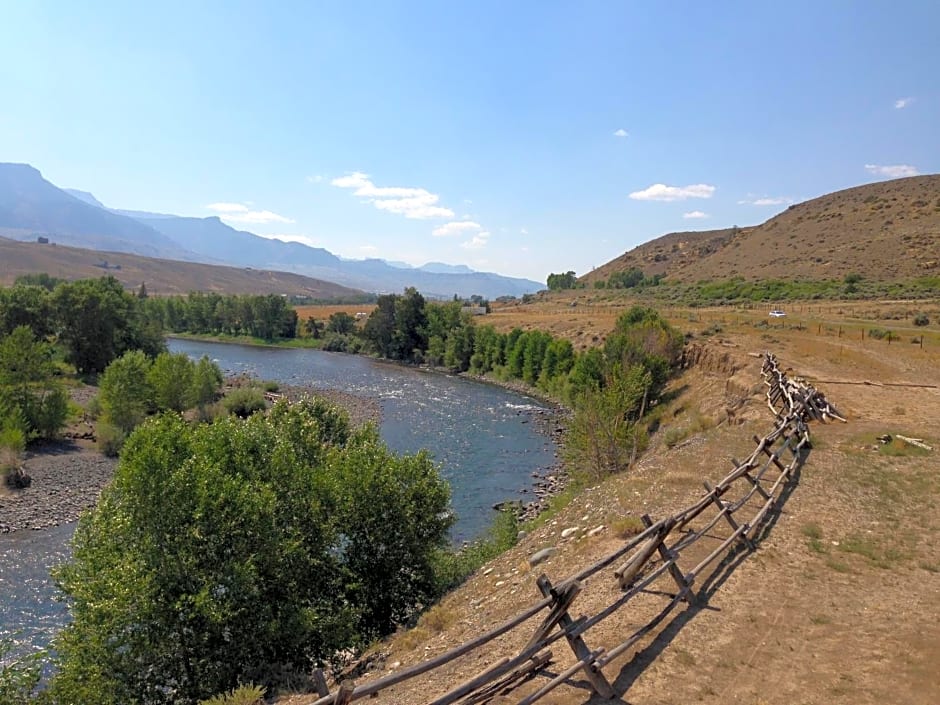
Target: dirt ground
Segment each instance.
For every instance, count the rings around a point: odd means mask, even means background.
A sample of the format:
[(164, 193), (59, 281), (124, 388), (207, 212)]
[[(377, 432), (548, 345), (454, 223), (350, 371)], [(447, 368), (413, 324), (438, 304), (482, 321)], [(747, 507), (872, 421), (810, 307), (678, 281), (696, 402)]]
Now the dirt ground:
[[(632, 650), (607, 665), (603, 672), (618, 694), (612, 701), (594, 697), (581, 672), (538, 702), (565, 705), (608, 702), (660, 704), (696, 702), (790, 705), (800, 703), (889, 703), (932, 705), (940, 701), (940, 432), (940, 330), (935, 304), (922, 346), (910, 340), (926, 332), (891, 316), (906, 303), (792, 307), (787, 319), (767, 323), (766, 310), (668, 310), (669, 318), (706, 350), (679, 379), (649, 449), (633, 470), (591, 487), (533, 528), (517, 546), (489, 564), (422, 618), (416, 627), (379, 644), (354, 682), (362, 684), (435, 656), (500, 624), (539, 600), (535, 580), (543, 571), (555, 584), (620, 546), (622, 529), (646, 512), (656, 520), (700, 498), (703, 480), (717, 481), (754, 448), (750, 436), (767, 433), (774, 422), (765, 402), (756, 353), (772, 350), (788, 373), (814, 382), (849, 423), (812, 424), (813, 447), (791, 492), (753, 552), (742, 551), (699, 577), (695, 604), (678, 608)], [(375, 703), (426, 703), (519, 649), (535, 629), (533, 621), (443, 668), (379, 693)], [(492, 314), (501, 326), (527, 325), (599, 338), (609, 330), (622, 307), (556, 299), (532, 309)], [(584, 634), (589, 648), (611, 648), (657, 613), (668, 601), (660, 594), (643, 594)], [(590, 578), (572, 606), (572, 615), (598, 613), (619, 595), (611, 567)], [(541, 687), (575, 660), (563, 639), (552, 646), (552, 661), (544, 673), (490, 702), (512, 704)], [(885, 434), (922, 438), (933, 450), (923, 450), (896, 440), (884, 446), (876, 438)], [(896, 329), (901, 339), (892, 342), (860, 335), (874, 327)], [(534, 568), (526, 559), (547, 546), (559, 551)], [(284, 698), (280, 702), (301, 705), (317, 700), (309, 695)], [(679, 563), (685, 571), (698, 559), (693, 555)]]

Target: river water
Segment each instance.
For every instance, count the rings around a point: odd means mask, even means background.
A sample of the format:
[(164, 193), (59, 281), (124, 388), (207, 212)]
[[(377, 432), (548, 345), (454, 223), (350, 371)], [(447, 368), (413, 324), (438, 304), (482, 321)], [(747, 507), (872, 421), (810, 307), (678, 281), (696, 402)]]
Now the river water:
[[(309, 350), (239, 346), (174, 339), (169, 341), (170, 351), (184, 352), (196, 358), (207, 355), (218, 363), (226, 375), (245, 373), (286, 384), (335, 389), (379, 400), (382, 412), (380, 432), (383, 439), (394, 451), (413, 453), (425, 447), (431, 452), (452, 488), (452, 503), (458, 518), (451, 535), (456, 542), (479, 536), (493, 518), (492, 505), (503, 500), (526, 499), (532, 473), (554, 465), (556, 448), (550, 438), (538, 432), (533, 415), (546, 410), (537, 400), (497, 387), (442, 374), (380, 362), (370, 358)], [(67, 558), (72, 524), (51, 529), (0, 535), (0, 638), (12, 637), (20, 645), (45, 646), (67, 618), (66, 606), (56, 600), (56, 591), (49, 579), (49, 568)]]

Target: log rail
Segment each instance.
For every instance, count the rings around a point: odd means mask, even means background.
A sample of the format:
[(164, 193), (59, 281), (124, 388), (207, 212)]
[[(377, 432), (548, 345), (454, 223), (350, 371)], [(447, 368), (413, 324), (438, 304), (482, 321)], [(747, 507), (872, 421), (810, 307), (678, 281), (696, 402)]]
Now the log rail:
[[(516, 701), (520, 705), (531, 705), (581, 671), (596, 694), (605, 699), (616, 695), (602, 668), (646, 638), (678, 605), (695, 601), (694, 585), (707, 567), (739, 545), (750, 551), (770, 514), (779, 506), (784, 489), (804, 463), (810, 446), (809, 422), (846, 421), (816, 388), (799, 379), (789, 379), (771, 353), (764, 353), (762, 368), (768, 406), (776, 419), (773, 428), (762, 438), (754, 436), (755, 450), (743, 461), (732, 460), (733, 470), (713, 486), (705, 481), (703, 495), (695, 502), (672, 515), (655, 521), (643, 515), (644, 529), (613, 552), (553, 586), (545, 574), (536, 581), (543, 598), (495, 628), (440, 655), (357, 687), (346, 681), (331, 693), (319, 672), (320, 698), (311, 705), (341, 705), (368, 697), (451, 662), (486, 645), (511, 630), (520, 629), (537, 615), (544, 615), (523, 648), (515, 654), (498, 658), (482, 672), (428, 702), (435, 705), (483, 703), (511, 692), (514, 686), (543, 672), (553, 659), (549, 646), (564, 638), (577, 659), (534, 691)], [(628, 635), (621, 643), (592, 650), (585, 641), (585, 633), (662, 579), (674, 584), (672, 592), (665, 593), (669, 600), (654, 618)], [(569, 612), (587, 579), (616, 564), (611, 577), (618, 582), (621, 595), (596, 615), (572, 618)], [(725, 523), (730, 531), (693, 567), (684, 572), (678, 562), (690, 554), (689, 549), (703, 539), (717, 540), (712, 530)], [(694, 529), (691, 523), (702, 518), (705, 522)], [(746, 519), (738, 515), (749, 509)]]

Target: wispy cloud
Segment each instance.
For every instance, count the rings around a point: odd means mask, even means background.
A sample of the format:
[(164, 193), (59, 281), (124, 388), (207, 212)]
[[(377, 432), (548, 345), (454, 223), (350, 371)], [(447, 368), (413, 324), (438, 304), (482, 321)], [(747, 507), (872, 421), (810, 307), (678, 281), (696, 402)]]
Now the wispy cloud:
[(289, 218), (267, 210), (252, 210), (247, 204), (226, 202), (220, 202), (206, 205), (207, 210), (215, 211), (221, 219), (232, 223), (249, 224), (260, 225), (258, 224), (281, 223), (288, 224), (296, 222)]
[(709, 217), (707, 213), (697, 210), (689, 212), (683, 214), (683, 219), (704, 219)]
[(482, 226), (476, 222), (465, 220), (463, 221), (456, 221), (450, 222), (436, 228), (432, 231), (432, 235), (436, 237), (446, 237), (456, 235), (470, 231), (481, 230)]
[(369, 175), (359, 172), (333, 179), (330, 183), (336, 187), (353, 190), (354, 195), (365, 198), (378, 209), (401, 215), (410, 219), (453, 218), (455, 213), (450, 209), (437, 205), (440, 197), (422, 188), (402, 187), (378, 187), (371, 181)]
[(866, 164), (865, 169), (872, 174), (889, 178), (900, 178), (920, 175), (916, 167), (909, 165), (884, 165)]
[(461, 247), (465, 249), (474, 250), (481, 249), (487, 245), (490, 237), (491, 233), (487, 231), (482, 231), (473, 236), (471, 240), (461, 243)]
[(753, 197), (749, 194), (748, 199), (738, 201), (738, 205), (774, 206), (777, 205), (788, 205), (794, 203), (794, 198), (778, 196), (780, 197)]
[(904, 97), (896, 100), (894, 104), (894, 109), (903, 109), (909, 106), (914, 101), (914, 97)]
[(619, 138), (625, 138), (629, 136), (629, 133), (625, 130), (621, 128), (616, 130), (613, 134), (615, 136)]
[(716, 189), (714, 186), (706, 184), (695, 184), (682, 187), (670, 186), (663, 184), (654, 184), (643, 190), (628, 194), (630, 199), (645, 201), (672, 201), (685, 200), (691, 198), (710, 198)]
[(524, 227), (520, 229), (520, 234), (524, 235), (528, 235), (529, 233), (529, 231)]

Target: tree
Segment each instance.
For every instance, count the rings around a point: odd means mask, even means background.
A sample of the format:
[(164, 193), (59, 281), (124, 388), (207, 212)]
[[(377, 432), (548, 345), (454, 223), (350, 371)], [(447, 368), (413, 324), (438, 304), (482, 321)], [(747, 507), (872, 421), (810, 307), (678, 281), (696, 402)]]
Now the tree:
[(445, 544), (450, 520), (447, 487), (426, 455), (394, 456), (383, 446), (373, 426), (351, 434), (346, 416), (320, 401), (295, 404), (278, 403), (269, 414), (192, 426), (174, 414), (151, 419), (128, 438), (113, 480), (95, 509), (81, 519), (73, 541), (73, 559), (56, 574), (71, 603), (73, 620), (55, 639), (61, 665), (49, 688), (55, 701), (98, 705), (138, 702), (190, 704), (243, 682), (271, 683), (278, 673), (302, 672), (409, 615), (427, 598), (431, 556)]
[(393, 294), (387, 294), (378, 297), (375, 308), (370, 314), (363, 328), (362, 337), (368, 341), (379, 356), (388, 358), (392, 358), (392, 341), (395, 330), (395, 313), (397, 296)]
[(351, 334), (355, 329), (355, 318), (346, 312), (336, 312), (330, 315), (326, 330), (338, 334)]
[(31, 330), (26, 326), (18, 326), (10, 334), (0, 338), (0, 398), (7, 400), (5, 405), (11, 405), (22, 419), (24, 434), (28, 437), (52, 438), (64, 426), (68, 413), (68, 395), (54, 377), (53, 351), (51, 346), (43, 341), (35, 339)]
[(223, 382), (223, 374), (217, 364), (204, 355), (195, 365), (193, 373), (192, 388), (192, 400), (195, 405), (201, 408), (215, 400)]
[(149, 382), (151, 362), (142, 351), (135, 350), (126, 353), (109, 364), (100, 379), (100, 402), (106, 421), (125, 433), (129, 432), (142, 422), (153, 406), (154, 392)]
[(138, 299), (125, 291), (120, 283), (113, 277), (109, 276), (94, 280), (82, 280), (58, 285), (53, 293), (52, 302), (59, 325), (59, 339), (65, 346), (68, 358), (80, 373), (101, 373), (112, 360), (130, 350), (141, 350), (152, 357), (165, 349), (159, 322), (144, 318)]
[(547, 282), (548, 289), (553, 291), (557, 290), (572, 289), (577, 287), (577, 278), (573, 269), (561, 274), (552, 273), (548, 275)]
[(147, 373), (147, 381), (153, 393), (156, 407), (160, 410), (170, 410), (180, 412), (191, 407), (195, 404), (195, 392), (194, 383), (195, 365), (185, 353), (174, 353), (164, 352), (156, 357)]
[(414, 287), (410, 287), (395, 301), (395, 330), (392, 337), (391, 346), (391, 357), (395, 359), (411, 361), (415, 358), (416, 351), (420, 353), (427, 349), (427, 317), (425, 311), (425, 299)]

